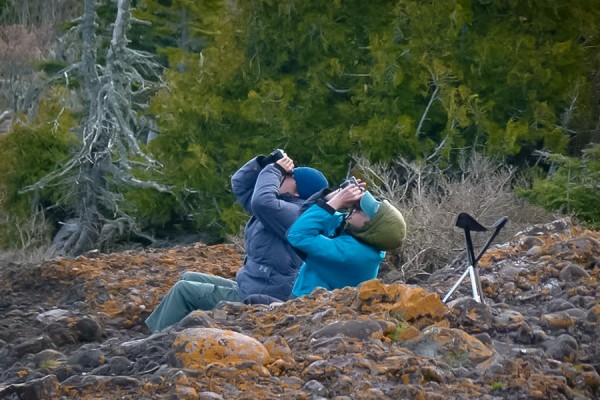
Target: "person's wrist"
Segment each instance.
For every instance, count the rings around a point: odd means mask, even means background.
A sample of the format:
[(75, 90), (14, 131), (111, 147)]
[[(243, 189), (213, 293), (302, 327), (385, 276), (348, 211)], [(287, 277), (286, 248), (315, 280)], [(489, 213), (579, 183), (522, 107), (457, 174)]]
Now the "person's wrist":
[(340, 203), (336, 197), (334, 197), (325, 203), (337, 211), (338, 210), (341, 208), (341, 204)]
[(277, 164), (276, 162), (272, 164), (276, 167), (275, 168), (279, 170), (282, 174), (283, 175), (287, 174), (287, 172), (284, 167), (283, 167), (278, 163)]

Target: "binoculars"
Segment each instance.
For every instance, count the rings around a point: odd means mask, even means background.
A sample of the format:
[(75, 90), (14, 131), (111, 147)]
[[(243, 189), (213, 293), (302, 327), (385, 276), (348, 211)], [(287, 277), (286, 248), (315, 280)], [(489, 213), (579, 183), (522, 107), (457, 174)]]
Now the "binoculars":
[(262, 166), (264, 166), (268, 164), (274, 163), (283, 158), (285, 153), (284, 154), (284, 150), (280, 149), (275, 149), (266, 157), (264, 159)]
[(351, 176), (351, 177), (345, 180), (340, 184), (339, 188), (342, 189), (346, 187), (351, 184), (358, 186), (359, 186), (359, 182), (357, 180), (354, 176)]
[(271, 161), (272, 159), (274, 163), (275, 162), (283, 158), (284, 156), (284, 150), (280, 149), (276, 149), (271, 152), (269, 156), (268, 156)]

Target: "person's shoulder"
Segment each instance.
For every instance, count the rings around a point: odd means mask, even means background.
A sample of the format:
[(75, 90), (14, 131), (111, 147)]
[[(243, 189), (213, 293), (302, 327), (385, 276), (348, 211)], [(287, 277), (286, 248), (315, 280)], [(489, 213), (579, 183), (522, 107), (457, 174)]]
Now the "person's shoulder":
[(355, 250), (357, 253), (360, 252), (364, 254), (369, 254), (378, 255), (383, 252), (370, 244), (365, 242), (346, 232), (343, 232), (339, 237), (345, 242), (346, 242), (348, 246)]

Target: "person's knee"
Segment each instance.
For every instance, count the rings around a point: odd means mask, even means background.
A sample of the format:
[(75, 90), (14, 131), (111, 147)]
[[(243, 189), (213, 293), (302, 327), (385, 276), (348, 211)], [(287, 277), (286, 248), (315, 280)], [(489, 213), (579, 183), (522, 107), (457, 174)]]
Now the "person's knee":
[(190, 289), (190, 285), (191, 286), (189, 281), (181, 280), (175, 283), (170, 291), (174, 294), (179, 296), (183, 296), (188, 293), (189, 293)]
[(201, 282), (180, 280), (181, 281), (176, 282), (172, 289), (173, 296), (190, 302), (205, 302), (208, 297), (209, 299), (218, 288), (216, 285)]
[(180, 280), (189, 280), (192, 273), (191, 271), (186, 271), (182, 273), (180, 277)]

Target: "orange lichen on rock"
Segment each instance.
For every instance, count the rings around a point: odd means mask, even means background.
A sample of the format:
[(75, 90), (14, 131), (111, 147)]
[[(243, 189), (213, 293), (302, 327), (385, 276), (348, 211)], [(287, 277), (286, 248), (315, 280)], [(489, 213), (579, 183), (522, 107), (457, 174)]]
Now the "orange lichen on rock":
[(419, 287), (414, 287), (397, 283), (386, 285), (380, 280), (370, 280), (359, 286), (354, 306), (364, 312), (370, 313), (375, 312), (385, 311), (401, 315), (403, 320), (408, 321), (414, 321), (426, 317), (438, 321), (444, 318), (449, 313), (448, 309), (442, 302), (439, 296), (424, 289)]
[(570, 327), (575, 325), (576, 319), (572, 317), (566, 313), (562, 312), (555, 313), (542, 315), (541, 320), (548, 324), (549, 329), (566, 329)]
[(103, 303), (103, 304), (100, 308), (101, 311), (104, 312), (112, 317), (115, 317), (119, 315), (123, 310), (123, 305), (119, 302), (115, 300), (111, 300)]
[(287, 361), (293, 362), (292, 354), (288, 344), (286, 340), (282, 337), (277, 335), (269, 337), (263, 344), (266, 349), (270, 355), (272, 359), (283, 359)]
[[(137, 321), (143, 313), (156, 307), (163, 295), (169, 290), (185, 271), (196, 271), (208, 273), (232, 279), (241, 265), (241, 254), (235, 246), (226, 244), (209, 246), (201, 243), (197, 243), (189, 246), (164, 249), (154, 249), (132, 250), (119, 253), (104, 254), (95, 252), (72, 259), (66, 258), (50, 260), (43, 263), (40, 269), (42, 278), (47, 282), (63, 286), (71, 286), (75, 284), (88, 288), (96, 288), (87, 292), (85, 300), (91, 310), (108, 313), (111, 317), (120, 316), (125, 321)], [(47, 298), (49, 304), (57, 303), (60, 298)]]
[(529, 393), (529, 397), (543, 399), (553, 398), (552, 395), (559, 393), (563, 394), (565, 398), (574, 398), (565, 378), (561, 376), (546, 375), (537, 373), (531, 375), (528, 380)]
[(173, 344), (176, 358), (183, 368), (204, 369), (207, 365), (215, 363), (220, 365), (238, 367), (246, 363), (263, 366), (271, 362), (271, 357), (265, 347), (258, 340), (233, 331), (210, 328), (189, 328), (179, 333)]
[(490, 249), (485, 252), (482, 256), (478, 262), (478, 266), (482, 268), (490, 267), (495, 264), (501, 261), (509, 258), (517, 254), (517, 250), (513, 247), (509, 247), (507, 248), (500, 248)]

